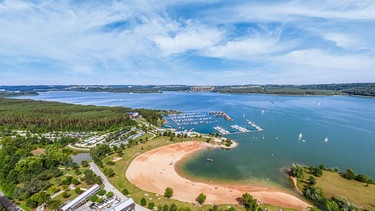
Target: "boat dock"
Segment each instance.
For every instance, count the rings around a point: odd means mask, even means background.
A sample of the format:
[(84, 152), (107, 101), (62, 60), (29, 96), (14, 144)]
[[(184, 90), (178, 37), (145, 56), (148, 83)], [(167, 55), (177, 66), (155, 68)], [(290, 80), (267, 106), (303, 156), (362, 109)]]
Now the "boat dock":
[(259, 132), (264, 130), (259, 126), (257, 125), (253, 122), (247, 119), (246, 118), (247, 123), (251, 125), (252, 127), (256, 129), (256, 131), (260, 131)]
[(247, 129), (238, 125), (231, 125), (231, 127), (241, 132), (242, 133), (246, 133), (251, 131)]
[(230, 132), (222, 128), (222, 127), (217, 126), (213, 128), (215, 129), (215, 130), (219, 132), (219, 133), (223, 135), (227, 135), (231, 133)]
[(223, 117), (228, 121), (233, 121), (233, 120), (229, 115), (224, 112), (220, 111), (210, 111), (209, 114), (212, 115), (216, 116), (217, 117)]

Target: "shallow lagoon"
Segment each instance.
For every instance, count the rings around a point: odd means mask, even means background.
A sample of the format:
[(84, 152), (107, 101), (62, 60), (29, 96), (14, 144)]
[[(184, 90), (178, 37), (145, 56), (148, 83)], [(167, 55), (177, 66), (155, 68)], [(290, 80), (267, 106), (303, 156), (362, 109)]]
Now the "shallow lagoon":
[[(184, 163), (184, 169), (190, 176), (222, 180), (243, 180), (258, 179), (277, 183), (284, 186), (288, 183), (282, 173), (282, 168), (293, 163), (302, 163), (308, 165), (318, 165), (323, 164), (327, 167), (337, 167), (342, 171), (350, 167), (359, 173), (365, 173), (375, 179), (375, 162), (373, 158), (375, 151), (375, 98), (370, 98), (343, 96), (287, 96), (265, 95), (232, 95), (216, 93), (194, 93), (172, 92), (145, 94), (69, 92), (46, 92), (36, 96), (25, 96), (24, 98), (82, 104), (86, 104), (113, 106), (122, 106), (135, 108), (172, 109), (189, 112), (224, 111), (233, 118), (234, 122), (219, 121), (212, 124), (187, 126), (181, 129), (189, 129), (194, 128), (195, 131), (208, 133), (215, 132), (212, 127), (219, 126), (230, 128), (230, 125), (236, 124), (247, 127), (246, 119), (253, 121), (264, 129), (264, 132), (236, 134), (226, 136), (239, 142), (239, 147), (228, 151), (219, 149), (206, 151), (198, 154)], [(211, 158), (215, 162), (207, 162), (207, 158)], [(327, 136), (329, 142), (323, 142)], [(299, 133), (304, 136), (299, 140)]]

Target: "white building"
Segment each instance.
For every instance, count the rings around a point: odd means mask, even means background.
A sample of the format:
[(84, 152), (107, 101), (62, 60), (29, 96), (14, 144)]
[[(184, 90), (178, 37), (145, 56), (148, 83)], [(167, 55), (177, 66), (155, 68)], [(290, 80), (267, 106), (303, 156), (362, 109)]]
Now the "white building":
[(107, 210), (108, 211), (135, 211), (135, 204), (132, 198), (128, 198), (128, 199)]
[(84, 204), (88, 199), (98, 191), (99, 191), (100, 187), (100, 186), (96, 184), (89, 189), (80, 195), (78, 196), (74, 199), (59, 209), (62, 211), (72, 211)]

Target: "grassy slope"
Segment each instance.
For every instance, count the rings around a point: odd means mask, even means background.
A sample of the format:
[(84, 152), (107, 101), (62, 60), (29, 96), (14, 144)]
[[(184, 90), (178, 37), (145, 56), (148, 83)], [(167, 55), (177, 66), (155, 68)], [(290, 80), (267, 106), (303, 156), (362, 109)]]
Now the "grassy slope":
[(367, 187), (365, 187), (365, 184), (357, 181), (344, 179), (337, 173), (326, 171), (324, 171), (323, 176), (317, 178), (317, 186), (321, 187), (326, 198), (330, 198), (333, 196), (339, 197), (342, 196), (346, 197), (348, 201), (355, 204), (355, 205), (365, 209), (374, 210), (375, 208), (375, 185), (370, 185)]

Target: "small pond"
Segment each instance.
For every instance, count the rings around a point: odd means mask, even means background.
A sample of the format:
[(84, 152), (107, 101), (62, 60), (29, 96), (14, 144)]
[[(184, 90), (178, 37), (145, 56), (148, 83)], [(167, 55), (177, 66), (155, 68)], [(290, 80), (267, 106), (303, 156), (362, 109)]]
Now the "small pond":
[(79, 153), (75, 155), (71, 155), (71, 158), (74, 160), (72, 161), (78, 164), (81, 164), (82, 161), (87, 160), (87, 161), (92, 159), (90, 155), (88, 154), (90, 153)]

